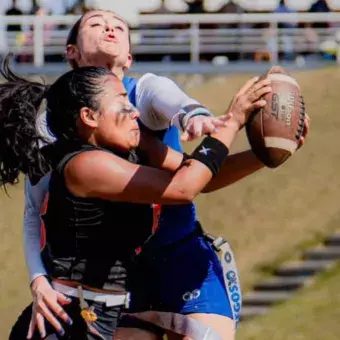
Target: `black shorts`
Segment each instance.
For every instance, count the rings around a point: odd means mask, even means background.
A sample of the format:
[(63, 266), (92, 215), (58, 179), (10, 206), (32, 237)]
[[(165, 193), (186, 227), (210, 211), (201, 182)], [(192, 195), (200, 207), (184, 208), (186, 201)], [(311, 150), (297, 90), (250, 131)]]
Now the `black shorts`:
[[(71, 303), (68, 305), (63, 307), (74, 322), (71, 326), (61, 322), (65, 332), (64, 336), (57, 335), (54, 328), (46, 322), (46, 335), (55, 334), (58, 339), (65, 340), (112, 340), (123, 306), (110, 307), (106, 307), (105, 304), (91, 301), (87, 301), (90, 307), (93, 307), (98, 319), (94, 322), (88, 325), (80, 315), (80, 308), (78, 299), (73, 298)], [(13, 327), (8, 340), (26, 340), (32, 312), (32, 303), (22, 313)], [(36, 330), (32, 339), (35, 340), (42, 339), (37, 329)]]

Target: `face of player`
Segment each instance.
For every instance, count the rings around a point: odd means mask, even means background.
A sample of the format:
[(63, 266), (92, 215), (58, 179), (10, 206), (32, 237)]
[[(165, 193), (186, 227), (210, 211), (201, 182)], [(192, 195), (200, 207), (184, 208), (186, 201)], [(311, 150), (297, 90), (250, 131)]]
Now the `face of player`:
[(127, 94), (123, 84), (119, 79), (113, 76), (104, 76), (102, 82), (102, 90), (99, 99), (99, 107), (98, 111), (94, 111), (87, 108), (82, 108), (80, 115), (81, 122), (82, 127), (91, 132), (90, 142), (96, 145), (110, 149), (118, 149), (124, 151), (130, 150), (138, 146), (140, 138), (140, 132), (137, 120), (140, 114), (135, 107), (129, 102)]
[(125, 22), (115, 13), (108, 11), (95, 10), (87, 13), (82, 17), (78, 32), (76, 45), (68, 45), (66, 55), (69, 60), (74, 60), (78, 66), (101, 66), (113, 69), (119, 69), (124, 70), (130, 68), (132, 60), (130, 50), (129, 29)]

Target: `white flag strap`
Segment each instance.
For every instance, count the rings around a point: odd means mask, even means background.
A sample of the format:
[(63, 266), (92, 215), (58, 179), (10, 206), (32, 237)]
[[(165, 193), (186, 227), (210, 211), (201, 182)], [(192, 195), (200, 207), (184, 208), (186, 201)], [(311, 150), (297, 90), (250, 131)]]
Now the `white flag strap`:
[(217, 253), (219, 257), (222, 266), (223, 272), (223, 276), (227, 294), (231, 305), (233, 316), (236, 325), (236, 327), (240, 319), (242, 303), (242, 296), (240, 282), (234, 254), (229, 244), (226, 240), (221, 237), (215, 237), (207, 233), (203, 233), (207, 239), (212, 245), (214, 249)]

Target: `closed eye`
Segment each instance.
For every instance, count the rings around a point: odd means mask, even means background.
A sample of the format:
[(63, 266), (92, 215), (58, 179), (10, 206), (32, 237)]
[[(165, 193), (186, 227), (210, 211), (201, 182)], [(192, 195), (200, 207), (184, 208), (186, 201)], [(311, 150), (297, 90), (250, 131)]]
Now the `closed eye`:
[(89, 26), (94, 27), (101, 26), (101, 24), (99, 23), (94, 23)]
[(131, 106), (125, 107), (120, 111), (120, 113), (129, 114), (135, 112), (137, 110), (132, 104)]

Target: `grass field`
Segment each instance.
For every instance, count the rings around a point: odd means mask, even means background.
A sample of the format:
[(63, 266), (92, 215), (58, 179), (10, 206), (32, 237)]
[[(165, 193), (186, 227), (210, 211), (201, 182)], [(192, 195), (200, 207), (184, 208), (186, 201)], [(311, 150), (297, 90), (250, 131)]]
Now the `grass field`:
[[(335, 228), (340, 218), (340, 208), (338, 201), (340, 182), (338, 171), (340, 164), (339, 134), (340, 118), (336, 110), (340, 103), (338, 85), (340, 81), (340, 69), (330, 68), (328, 69), (304, 72), (294, 74), (302, 87), (306, 102), (308, 112), (312, 120), (311, 133), (305, 147), (283, 166), (275, 170), (265, 169), (230, 187), (210, 195), (202, 195), (197, 199), (199, 215), (205, 226), (212, 231), (220, 233), (229, 239), (236, 252), (238, 262), (241, 272), (241, 280), (246, 288), (261, 275), (261, 269), (267, 269), (287, 258), (297, 255), (301, 247), (315, 241)], [(214, 79), (199, 88), (190, 91), (217, 113), (222, 113), (230, 97), (249, 76)], [(235, 144), (235, 151), (248, 148), (243, 134)]]
[(238, 334), (237, 340), (334, 340), (338, 340), (340, 329), (339, 323), (340, 315), (340, 296), (339, 292), (340, 272), (340, 265), (339, 267), (320, 276), (314, 285), (303, 291), (293, 299), (285, 303), (274, 308), (272, 312), (266, 316), (262, 317), (241, 325)]
[[(200, 196), (197, 200), (199, 216), (205, 227), (210, 231), (221, 234), (227, 237), (235, 250), (240, 270), (242, 284), (246, 289), (274, 266), (284, 260), (297, 256), (302, 248), (318, 240), (338, 227), (340, 219), (339, 194), (340, 180), (338, 173), (340, 166), (340, 116), (337, 111), (340, 104), (339, 86), (340, 82), (340, 68), (327, 68), (322, 70), (294, 73), (304, 92), (308, 113), (312, 119), (312, 128), (307, 145), (282, 167), (275, 170), (264, 169), (244, 180), (216, 193)], [(1, 296), (0, 317), (0, 340), (7, 339), (8, 330), (20, 312), (29, 300), (29, 292), (23, 257), (21, 235), (23, 208), (22, 185), (10, 191), (10, 200), (4, 194), (0, 195), (2, 210), (0, 221), (1, 243), (0, 250), (0, 282)], [(315, 337), (312, 328), (317, 321), (307, 310), (317, 304), (320, 299), (324, 306), (330, 306), (334, 297), (327, 293), (327, 286), (333, 284), (335, 293), (336, 281), (340, 274), (340, 270), (334, 273), (334, 277), (321, 279), (316, 288), (312, 288), (298, 299), (312, 301), (314, 294), (316, 300), (304, 308), (298, 300), (279, 307), (275, 313), (241, 329), (239, 339), (243, 340), (272, 339), (331, 340), (335, 337)], [(207, 80), (203, 85), (189, 90), (190, 93), (218, 114), (224, 111), (232, 95), (250, 75), (220, 77)], [(332, 313), (325, 307), (321, 321), (331, 319), (327, 324), (335, 329), (337, 322), (333, 320), (337, 312)], [(301, 311), (311, 316), (300, 323), (297, 314), (292, 314), (295, 304), (301, 305)], [(233, 148), (234, 152), (248, 148), (244, 136), (242, 134)], [(274, 338), (275, 331), (286, 336)], [(294, 328), (289, 322), (294, 321)]]

